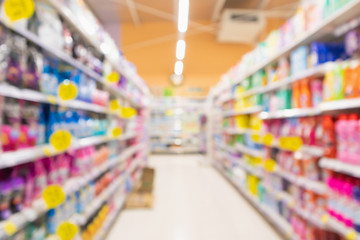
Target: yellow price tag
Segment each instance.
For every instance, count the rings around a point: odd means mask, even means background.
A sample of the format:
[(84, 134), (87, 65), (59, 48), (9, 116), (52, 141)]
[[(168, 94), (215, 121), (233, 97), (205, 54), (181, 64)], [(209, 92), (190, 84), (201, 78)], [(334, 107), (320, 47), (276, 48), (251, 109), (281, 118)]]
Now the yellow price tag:
[(44, 151), (45, 156), (49, 157), (53, 155), (53, 154), (50, 148), (46, 146), (43, 148), (43, 153)]
[(274, 138), (272, 134), (268, 133), (264, 135), (263, 141), (264, 145), (271, 146)]
[(58, 90), (58, 94), (61, 100), (65, 101), (72, 100), (76, 98), (78, 93), (78, 90), (76, 85), (70, 81), (67, 80), (65, 81), (59, 85)]
[(57, 230), (57, 234), (60, 238), (62, 240), (70, 240), (74, 239), (74, 238), (78, 232), (79, 231), (78, 226), (69, 222), (64, 222), (58, 226)]
[(123, 131), (122, 130), (121, 128), (117, 127), (118, 128), (114, 128), (112, 131), (113, 137), (117, 137), (121, 135)]
[(261, 136), (257, 134), (252, 134), (254, 135), (251, 135), (252, 140), (256, 143), (260, 143), (261, 141)]
[(166, 116), (173, 116), (174, 115), (174, 111), (172, 109), (168, 109), (167, 111), (166, 109), (166, 113), (165, 111)]
[(131, 118), (136, 115), (136, 110), (134, 108), (128, 107), (125, 107), (121, 108), (121, 113), (122, 117), (127, 118)]
[(321, 222), (326, 224), (329, 220), (329, 216), (326, 214), (324, 214), (321, 218)]
[(120, 103), (119, 101), (115, 99), (116, 100), (112, 100), (110, 103), (110, 108), (112, 111), (116, 111), (120, 109), (121, 105), (120, 107)]
[(349, 240), (355, 240), (357, 235), (355, 231), (354, 230), (350, 230), (346, 235), (346, 239)]
[(50, 104), (56, 104), (57, 102), (56, 97), (55, 97), (51, 95), (50, 95), (46, 97), (48, 98), (47, 99)]
[(46, 187), (42, 193), (42, 197), (44, 200), (49, 210), (50, 209), (55, 208), (65, 202), (66, 196), (61, 186), (59, 185), (51, 185), (47, 187)]
[(107, 77), (108, 82), (113, 83), (115, 83), (119, 81), (120, 80), (120, 76), (117, 72), (114, 72), (110, 73)]
[(4, 5), (4, 10), (7, 17), (12, 21), (14, 21), (22, 19), (26, 19), (30, 18), (33, 14), (35, 10), (34, 0), (5, 0)]
[(299, 137), (281, 137), (279, 140), (279, 144), (281, 148), (292, 151), (296, 151), (300, 149), (303, 144), (302, 139)]
[(72, 136), (71, 135), (68, 131), (64, 130), (58, 130), (51, 135), (49, 140), (51, 145), (55, 148), (55, 150), (60, 152), (63, 151), (67, 150), (70, 146), (71, 144), (71, 140)]
[(265, 170), (269, 172), (273, 172), (274, 171), (277, 164), (275, 163), (277, 162), (272, 159), (268, 159), (267, 161), (266, 159), (264, 166)]
[(5, 232), (8, 235), (6, 236), (11, 236), (17, 232), (18, 230), (18, 229), (13, 222), (9, 221), (6, 221), (3, 226), (3, 228)]

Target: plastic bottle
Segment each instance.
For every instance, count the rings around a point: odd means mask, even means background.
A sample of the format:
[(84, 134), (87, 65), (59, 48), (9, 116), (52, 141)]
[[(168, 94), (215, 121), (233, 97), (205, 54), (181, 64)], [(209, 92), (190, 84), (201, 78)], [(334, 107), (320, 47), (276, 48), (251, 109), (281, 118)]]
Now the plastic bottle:
[(303, 108), (307, 108), (311, 107), (311, 94), (309, 86), (309, 81), (308, 79), (304, 79), (305, 80), (301, 81), (300, 99), (300, 107)]
[(342, 114), (340, 115), (339, 115), (338, 119), (335, 124), (336, 133), (337, 137), (337, 157), (340, 161), (347, 162), (348, 160), (348, 126), (348, 118), (346, 114)]
[(323, 117), (323, 133), (324, 153), (324, 157), (331, 158), (335, 158), (336, 156), (336, 144), (335, 129), (333, 120), (331, 116), (327, 115)]
[(335, 100), (339, 100), (343, 99), (345, 94), (344, 93), (344, 72), (343, 67), (338, 64), (335, 68), (334, 71), (334, 98)]
[(312, 80), (310, 84), (311, 86), (311, 104), (312, 106), (316, 106), (320, 104), (323, 100), (323, 85), (321, 80), (317, 79), (313, 80)]
[(4, 181), (0, 182), (0, 216), (1, 220), (4, 220), (10, 217), (11, 213), (10, 209), (11, 197), (12, 193), (11, 182), (9, 181)]
[(43, 160), (38, 160), (34, 162), (34, 198), (39, 198), (41, 195), (43, 190), (44, 190), (47, 185), (47, 181), (46, 172), (44, 166)]
[(300, 108), (300, 84), (297, 82), (296, 81), (293, 85), (292, 96), (292, 107), (295, 108)]
[(24, 196), (25, 188), (25, 184), (24, 180), (20, 177), (16, 177), (11, 180), (12, 189), (11, 204), (11, 208), (13, 212), (18, 212), (22, 210), (23, 208)]
[(358, 164), (360, 157), (360, 148), (359, 144), (360, 140), (359, 123), (359, 119), (357, 114), (350, 114), (349, 117), (348, 123), (346, 126), (346, 130), (349, 132), (347, 133), (348, 139), (348, 148), (347, 146), (348, 152), (348, 157), (347, 162), (351, 163), (352, 164)]

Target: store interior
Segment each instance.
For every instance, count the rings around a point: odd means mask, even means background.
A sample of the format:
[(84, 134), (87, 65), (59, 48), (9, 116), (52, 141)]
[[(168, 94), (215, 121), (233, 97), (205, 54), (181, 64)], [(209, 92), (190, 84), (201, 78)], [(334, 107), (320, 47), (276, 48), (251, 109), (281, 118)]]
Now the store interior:
[(228, 240), (248, 239), (253, 240), (360, 240), (360, 0), (73, 0), (0, 0), (0, 240)]

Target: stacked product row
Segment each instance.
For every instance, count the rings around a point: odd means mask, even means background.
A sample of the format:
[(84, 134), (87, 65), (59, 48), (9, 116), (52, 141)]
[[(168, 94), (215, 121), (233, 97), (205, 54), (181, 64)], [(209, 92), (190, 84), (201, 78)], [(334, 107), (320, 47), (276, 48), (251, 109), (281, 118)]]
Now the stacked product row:
[[(360, 164), (359, 157), (360, 122), (359, 117), (360, 77), (360, 64), (358, 57), (360, 50), (360, 36), (357, 24), (350, 25), (346, 23), (350, 18), (357, 18), (358, 13), (352, 11), (360, 5), (360, 1), (305, 1), (294, 17), (288, 20), (279, 30), (274, 32), (252, 52), (243, 57), (241, 63), (230, 71), (223, 82), (226, 89), (219, 90), (225, 97), (215, 96), (215, 102), (221, 105), (222, 113), (222, 133), (216, 134), (215, 153), (216, 165), (257, 208), (264, 209), (263, 214), (287, 236), (292, 239), (310, 240), (321, 239), (359, 239), (360, 230), (358, 213), (360, 209), (359, 192), (359, 175), (357, 171)], [(333, 38), (322, 38), (328, 33), (326, 29), (332, 22), (340, 29)]]
[[(14, 21), (5, 9), (5, 4), (1, 4), (0, 22), (0, 134), (0, 239), (27, 240), (45, 240), (58, 234), (58, 227), (65, 223), (74, 223), (78, 229), (77, 235), (83, 239), (102, 239), (122, 207), (126, 195), (132, 188), (138, 179), (146, 162), (147, 147), (146, 122), (148, 113), (144, 105), (146, 101), (146, 86), (136, 73), (135, 67), (126, 61), (117, 48), (115, 43), (82, 1), (69, 0), (64, 2), (35, 0), (35, 12), (26, 18)], [(64, 201), (58, 204), (54, 200), (61, 200), (64, 194)], [(58, 192), (50, 191), (56, 188)]]

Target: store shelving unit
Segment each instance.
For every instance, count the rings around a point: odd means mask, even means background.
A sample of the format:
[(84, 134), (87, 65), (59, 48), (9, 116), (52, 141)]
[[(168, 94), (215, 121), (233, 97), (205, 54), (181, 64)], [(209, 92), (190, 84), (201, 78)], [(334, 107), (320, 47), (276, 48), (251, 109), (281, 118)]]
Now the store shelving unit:
[[(105, 75), (100, 74), (64, 51), (42, 41), (40, 37), (20, 24), (12, 23), (4, 18), (0, 19), (1, 24), (12, 30), (14, 34), (19, 35), (38, 48), (43, 53), (55, 59), (65, 63), (96, 81), (97, 86), (101, 89), (108, 92), (111, 99), (121, 99), (122, 106), (135, 108), (138, 113), (136, 117), (130, 118), (121, 116), (118, 111), (110, 110), (110, 107), (78, 100), (63, 101), (57, 96), (46, 94), (42, 92), (9, 85), (3, 82), (0, 83), (0, 102), (4, 97), (58, 106), (63, 108), (101, 114), (112, 120), (121, 121), (121, 127), (125, 132), (114, 138), (110, 124), (105, 135), (87, 137), (79, 139), (72, 137), (70, 147), (64, 151), (56, 151), (52, 145), (47, 144), (6, 152), (0, 151), (0, 169), (9, 169), (25, 164), (29, 164), (39, 159), (53, 157), (63, 153), (72, 153), (79, 149), (92, 146), (106, 145), (115, 142), (120, 153), (116, 157), (111, 157), (102, 163), (93, 165), (89, 171), (80, 176), (69, 177), (61, 186), (67, 196), (74, 194), (100, 177), (116, 168), (122, 168), (122, 174), (115, 177), (113, 181), (95, 197), (91, 201), (83, 213), (79, 213), (66, 220), (81, 226), (85, 225), (102, 206), (115, 197), (121, 199), (114, 210), (107, 217), (102, 229), (96, 234), (95, 239), (103, 239), (117, 216), (121, 211), (131, 182), (132, 186), (138, 181), (146, 164), (149, 151), (146, 120), (149, 116), (147, 108), (150, 96), (149, 89), (128, 62), (120, 54), (115, 44), (108, 33), (103, 32), (104, 36), (112, 41), (99, 42), (100, 40), (88, 33), (86, 29), (79, 24), (79, 14), (74, 12), (63, 2), (55, 0), (49, 0), (49, 4), (63, 17), (66, 25), (71, 26), (71, 30), (75, 32), (81, 36), (81, 40), (87, 43), (104, 56), (105, 60), (111, 63), (113, 69), (126, 78), (128, 85), (124, 87), (119, 87), (114, 83), (110, 83)], [(44, 200), (40, 198), (33, 201), (31, 205), (18, 212), (13, 214), (7, 219), (0, 222), (0, 239), (12, 239), (30, 223), (35, 221), (47, 214), (49, 210)], [(10, 223), (12, 231), (7, 230)], [(135, 86), (130, 90), (125, 87)], [(2, 127), (2, 122), (0, 118), (0, 127)], [(50, 236), (46, 239), (50, 239), (55, 236)]]
[[(234, 88), (261, 70), (283, 58), (288, 58), (292, 51), (303, 45), (308, 45), (313, 42), (338, 38), (350, 30), (360, 26), (359, 13), (356, 9), (360, 9), (360, 0), (352, 0), (309, 30), (271, 56), (263, 57), (263, 61), (251, 68), (241, 67), (229, 70), (229, 75), (224, 75), (218, 85), (209, 92), (208, 101), (212, 104), (210, 108), (215, 110), (208, 115), (211, 120), (211, 136), (214, 140), (210, 141), (208, 149), (211, 151), (208, 155), (213, 159), (214, 165), (239, 191), (249, 201), (268, 219), (276, 220), (274, 225), (286, 238), (295, 239), (300, 239), (285, 218), (270, 208), (250, 193), (244, 176), (254, 176), (261, 182), (267, 194), (280, 201), (295, 212), (297, 216), (316, 227), (323, 230), (337, 233), (346, 239), (360, 239), (360, 234), (353, 229), (346, 226), (328, 215), (325, 211), (318, 214), (297, 204), (297, 200), (289, 192), (275, 190), (270, 186), (265, 184), (269, 179), (275, 178), (315, 193), (325, 197), (329, 192), (327, 184), (324, 180), (313, 180), (290, 172), (277, 166), (271, 171), (265, 169), (266, 155), (262, 149), (274, 150), (274, 148), (291, 153), (295, 156), (308, 156), (319, 158), (319, 167), (358, 178), (360, 177), (360, 169), (357, 163), (346, 163), (336, 159), (324, 158), (324, 149), (320, 146), (313, 146), (303, 145), (296, 151), (290, 150), (281, 146), (278, 139), (272, 139), (270, 144), (253, 140), (252, 144), (257, 146), (251, 148), (239, 143), (255, 137), (263, 139), (265, 135), (265, 130), (260, 131), (251, 129), (237, 128), (229, 125), (237, 125), (242, 120), (235, 118), (241, 115), (255, 116), (263, 121), (319, 116), (325, 114), (334, 114), (340, 111), (360, 108), (360, 98), (321, 102), (316, 106), (309, 108), (302, 108), (268, 111), (264, 106), (247, 104), (253, 96), (260, 94), (272, 94), (281, 89), (287, 89), (295, 83), (306, 78), (319, 78), (338, 67), (339, 62), (329, 62), (310, 68), (263, 86), (253, 87), (240, 93), (241, 88)], [(251, 164), (243, 159), (262, 159), (261, 164)], [(347, 60), (347, 64), (352, 65), (353, 60)], [(286, 231), (283, 222), (289, 226)], [(269, 209), (270, 214), (262, 209)], [(241, 173), (240, 179), (235, 175)], [(221, 120), (224, 119), (231, 119), (227, 122)], [(224, 142), (230, 142), (231, 146)], [(278, 218), (273, 217), (274, 213)], [(244, 107), (240, 108), (241, 103)]]
[(150, 133), (152, 145), (152, 153), (169, 153), (173, 154), (190, 153), (199, 153), (201, 150), (201, 135), (206, 133), (201, 132), (201, 125), (200, 120), (201, 112), (204, 106), (204, 102), (201, 99), (173, 98), (166, 97), (168, 98), (158, 98), (153, 100), (152, 108), (151, 131)]

